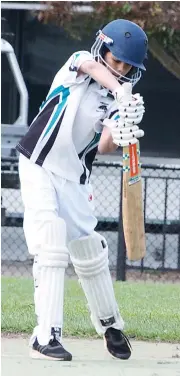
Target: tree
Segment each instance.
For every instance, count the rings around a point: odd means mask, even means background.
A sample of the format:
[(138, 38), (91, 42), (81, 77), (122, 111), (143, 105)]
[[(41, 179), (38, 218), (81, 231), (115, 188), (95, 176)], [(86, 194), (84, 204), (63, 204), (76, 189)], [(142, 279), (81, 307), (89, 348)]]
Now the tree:
[(119, 18), (124, 18), (133, 21), (142, 27), (148, 35), (149, 39), (149, 49), (153, 56), (159, 60), (163, 66), (175, 76), (180, 79), (180, 1), (104, 1), (78, 2), (64, 1), (40, 2), (47, 5), (47, 9), (36, 12), (39, 21), (46, 23), (51, 21), (62, 27), (72, 36), (76, 38), (80, 38), (82, 34), (82, 30), (79, 26), (79, 22), (83, 15), (83, 30), (86, 34), (94, 29), (99, 29), (100, 24), (105, 24), (114, 19)]

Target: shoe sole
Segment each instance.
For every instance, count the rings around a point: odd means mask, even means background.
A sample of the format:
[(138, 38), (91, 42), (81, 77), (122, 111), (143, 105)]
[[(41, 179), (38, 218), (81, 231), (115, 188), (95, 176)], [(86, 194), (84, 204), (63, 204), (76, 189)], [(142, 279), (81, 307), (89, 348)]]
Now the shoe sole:
[(71, 361), (72, 359), (73, 358), (69, 356), (69, 359), (68, 357), (66, 358), (57, 358), (45, 355), (33, 349), (31, 349), (30, 352), (30, 357), (33, 359), (45, 360), (58, 361)]
[(114, 356), (108, 349), (107, 344), (107, 342), (104, 335), (103, 337), (104, 341), (104, 346), (105, 350), (107, 350), (108, 354), (114, 359), (123, 360), (127, 360), (131, 357), (131, 353), (130, 356), (127, 358), (122, 358)]

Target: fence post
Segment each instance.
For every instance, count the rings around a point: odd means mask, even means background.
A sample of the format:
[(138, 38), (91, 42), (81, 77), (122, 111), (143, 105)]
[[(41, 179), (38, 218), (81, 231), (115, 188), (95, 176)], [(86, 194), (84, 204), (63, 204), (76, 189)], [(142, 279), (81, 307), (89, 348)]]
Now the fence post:
[(118, 235), (117, 255), (116, 277), (116, 280), (119, 281), (125, 281), (126, 279), (126, 248), (125, 244), (123, 227), (122, 216), (122, 199), (123, 179), (123, 171), (121, 168), (121, 172), (120, 191), (120, 196), (119, 215)]

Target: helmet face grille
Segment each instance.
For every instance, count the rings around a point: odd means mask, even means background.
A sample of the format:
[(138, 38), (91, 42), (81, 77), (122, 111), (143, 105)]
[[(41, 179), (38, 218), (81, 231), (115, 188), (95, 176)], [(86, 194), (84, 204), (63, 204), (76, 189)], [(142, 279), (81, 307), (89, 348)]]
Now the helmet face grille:
[(115, 70), (108, 64), (106, 62), (100, 54), (99, 53), (98, 60), (98, 61), (103, 63), (111, 72), (117, 79), (117, 81), (121, 83), (122, 84), (126, 82), (129, 82), (133, 85), (131, 86), (135, 86), (137, 83), (141, 78), (142, 74), (139, 68), (133, 68), (131, 74), (131, 70), (126, 77), (120, 74)]
[(117, 79), (117, 81), (121, 83), (130, 82), (134, 87), (141, 78), (142, 74), (140, 69), (138, 68), (133, 68), (132, 72), (131, 74), (131, 70), (127, 76), (125, 76), (121, 75), (110, 66), (108, 65), (104, 59), (104, 56), (101, 55), (101, 52), (103, 48), (103, 46), (107, 46), (108, 49), (111, 50), (111, 47), (106, 45), (102, 39), (102, 38), (98, 37), (102, 34), (98, 34), (98, 35), (91, 49), (91, 52), (95, 60), (102, 63), (110, 70), (112, 74), (114, 74)]
[(95, 60), (99, 55), (99, 53), (103, 45), (103, 40), (100, 39), (98, 35), (97, 37), (94, 44), (93, 45), (91, 49), (91, 53), (93, 56)]

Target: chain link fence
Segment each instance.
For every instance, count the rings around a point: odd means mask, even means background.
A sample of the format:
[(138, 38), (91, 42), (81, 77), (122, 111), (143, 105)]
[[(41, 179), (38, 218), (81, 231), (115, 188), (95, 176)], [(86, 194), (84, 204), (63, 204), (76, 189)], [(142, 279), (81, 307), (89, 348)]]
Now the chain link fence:
[[(137, 262), (131, 262), (127, 260), (126, 256), (121, 217), (121, 200), (122, 164), (114, 162), (95, 162), (93, 168), (91, 181), (94, 187), (95, 205), (95, 214), (98, 219), (98, 224), (96, 230), (106, 237), (109, 247), (109, 264), (112, 276), (118, 280), (134, 279), (151, 280), (163, 280), (180, 281), (180, 166), (166, 165), (156, 165), (142, 164), (142, 174), (144, 205), (146, 240), (147, 249), (145, 258)], [(2, 159), (1, 172), (2, 189), (1, 194), (2, 240), (1, 248), (2, 260), (2, 274), (12, 276), (31, 276), (33, 260), (28, 252), (23, 232), (23, 207), (21, 199), (18, 171), (18, 159), (13, 157), (11, 158)], [(70, 262), (66, 274), (70, 277), (74, 276), (74, 269)]]

